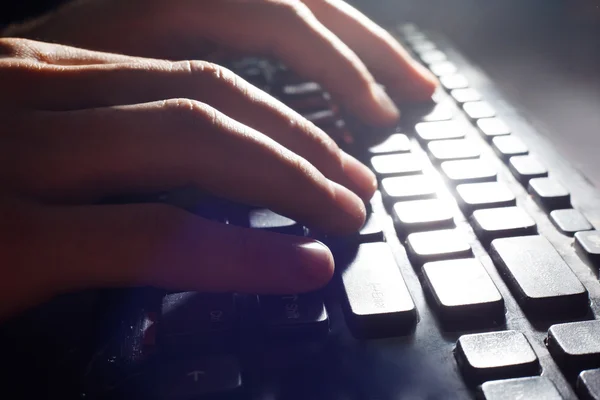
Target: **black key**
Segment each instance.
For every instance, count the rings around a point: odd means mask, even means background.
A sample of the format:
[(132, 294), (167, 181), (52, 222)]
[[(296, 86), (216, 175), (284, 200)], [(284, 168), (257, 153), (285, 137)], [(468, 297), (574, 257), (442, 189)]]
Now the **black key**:
[(419, 139), (425, 142), (434, 140), (453, 139), (463, 138), (465, 134), (464, 130), (457, 121), (439, 121), (437, 122), (423, 122), (419, 123), (415, 126), (415, 130)]
[(435, 63), (429, 65), (429, 68), (432, 73), (438, 77), (441, 77), (454, 74), (457, 72), (457, 67), (452, 63), (448, 61), (443, 61)]
[(600, 231), (594, 230), (584, 231), (575, 233), (575, 243), (578, 249), (584, 253), (592, 263), (596, 266), (600, 266)]
[(322, 127), (334, 125), (339, 118), (337, 114), (334, 110), (330, 109), (323, 109), (325, 110), (316, 111), (302, 114), (303, 117), (317, 126), (323, 129)]
[(555, 385), (546, 377), (527, 377), (523, 378), (519, 378), (502, 380), (486, 382), (479, 388), (478, 392), (479, 398), (483, 400), (504, 400), (508, 399), (539, 400), (563, 400)]
[(479, 147), (472, 141), (465, 139), (455, 139), (453, 140), (443, 140), (430, 142), (427, 147), (432, 161), (439, 163), (446, 161), (472, 159), (479, 158), (480, 154)]
[(422, 163), (418, 156), (411, 153), (406, 153), (402, 154), (392, 154), (378, 155), (371, 158), (371, 166), (373, 171), (379, 176), (393, 176), (412, 175), (421, 173), (422, 169)]
[(170, 352), (189, 352), (199, 347), (211, 346), (215, 344), (225, 344), (232, 339), (237, 320), (237, 316), (234, 296), (230, 294), (206, 294), (195, 292), (171, 293), (163, 297), (159, 330), (159, 340), (162, 346)]
[(527, 147), (521, 140), (514, 136), (509, 135), (507, 136), (497, 136), (492, 139), (492, 145), (497, 155), (505, 161), (507, 161), (514, 156), (526, 155), (530, 152)]
[(451, 96), (453, 97), (455, 101), (461, 104), (469, 102), (478, 101), (481, 99), (480, 93), (476, 90), (472, 88), (465, 88), (463, 89), (455, 89), (450, 92)]
[(466, 77), (460, 74), (450, 75), (441, 77), (440, 80), (441, 85), (447, 90), (459, 89), (468, 88), (469, 83)]
[(546, 238), (538, 235), (497, 239), (492, 242), (490, 254), (498, 270), (518, 302), (529, 317), (536, 319), (548, 319), (569, 316), (579, 316), (585, 314), (588, 309), (588, 293), (577, 277)]
[(561, 231), (564, 234), (568, 236), (573, 236), (576, 232), (583, 231), (592, 230), (593, 228), (586, 218), (578, 210), (572, 209), (566, 209), (562, 210), (555, 210), (550, 213), (550, 218), (555, 227)]
[(566, 209), (571, 208), (570, 195), (567, 189), (554, 179), (550, 178), (534, 178), (529, 181), (528, 191), (539, 205), (547, 211), (551, 211), (559, 209)]
[(510, 135), (511, 131), (509, 127), (499, 118), (486, 118), (484, 119), (479, 119), (476, 123), (482, 135), (485, 139), (490, 140), (495, 137), (499, 136), (503, 136)]
[[(383, 337), (404, 334), (413, 329), (416, 324), (416, 309), (390, 248), (387, 243), (370, 243), (360, 245), (354, 260), (340, 273), (346, 300), (344, 311), (347, 324), (355, 336), (361, 338)], [(408, 263), (406, 258), (401, 262)]]
[(318, 110), (326, 110), (332, 107), (330, 95), (325, 93), (320, 85), (315, 82), (305, 82), (297, 84), (284, 85), (276, 95), (281, 101), (295, 110), (302, 113)]
[(576, 373), (587, 369), (600, 368), (600, 320), (585, 321), (552, 325), (548, 331), (548, 336), (546, 342), (549, 352), (557, 363), (567, 374)]
[(428, 64), (432, 64), (441, 62), (447, 60), (447, 57), (445, 53), (439, 50), (435, 49), (435, 50), (426, 51), (419, 53), (419, 57), (423, 63)]
[(438, 199), (431, 199), (427, 200), (423, 200), (394, 203), (393, 215), (396, 228), (402, 236), (414, 232), (450, 228), (454, 227), (453, 213), (448, 203)]
[(526, 187), (530, 179), (548, 176), (548, 171), (537, 159), (529, 155), (524, 156), (516, 156), (509, 159), (509, 168), (514, 177), (522, 184)]
[(429, 291), (441, 320), (453, 326), (463, 325), (484, 324), (493, 321), (504, 321), (504, 300), (483, 266), (477, 259), (463, 259), (428, 263), (423, 266), (423, 275), (425, 286)]
[(353, 237), (357, 243), (362, 243), (382, 241), (384, 240), (384, 236), (381, 223), (380, 217), (375, 213), (371, 212), (367, 215), (365, 223), (361, 229)]
[(516, 205), (516, 200), (514, 195), (507, 186), (502, 183), (496, 182), (487, 182), (483, 183), (478, 183), (458, 185), (456, 189), (458, 195), (457, 200), (460, 206), (463, 210), (465, 214), (469, 215), (474, 211), (478, 209), (482, 209), (508, 207)]
[(322, 296), (318, 293), (306, 293), (302, 294), (277, 296), (259, 296), (259, 304), (261, 317), (265, 328), (268, 334), (274, 335), (295, 336), (319, 336), (326, 335), (329, 330), (329, 320)]
[(193, 400), (203, 396), (230, 395), (240, 390), (242, 386), (241, 369), (238, 359), (230, 356), (195, 358), (190, 360), (165, 362), (162, 366), (159, 376), (160, 381), (159, 398), (166, 400)]
[(371, 146), (368, 150), (369, 153), (374, 155), (377, 154), (402, 153), (410, 152), (411, 148), (410, 141), (406, 135), (402, 134), (393, 134), (384, 141), (376, 145)]
[(278, 233), (301, 236), (305, 236), (305, 231), (304, 227), (295, 221), (266, 209), (255, 209), (248, 212), (248, 227), (256, 229), (260, 229)]
[(484, 118), (490, 118), (495, 116), (495, 111), (490, 104), (484, 101), (478, 101), (476, 102), (469, 102), (463, 104), (463, 109), (467, 115), (471, 120), (476, 120)]
[(485, 209), (474, 211), (470, 221), (476, 234), (484, 245), (488, 246), (492, 240), (499, 238), (532, 235), (537, 234), (537, 227), (535, 221), (522, 209), (518, 207), (506, 207), (502, 208)]
[(600, 369), (582, 371), (577, 380), (576, 387), (577, 393), (582, 400), (600, 400)]
[(441, 163), (441, 168), (443, 175), (449, 184), (453, 186), (466, 183), (470, 183), (491, 182), (496, 180), (497, 174), (496, 168), (489, 162), (477, 159), (470, 160), (465, 160), (449, 161)]
[(389, 205), (399, 201), (404, 201), (435, 198), (436, 196), (436, 189), (435, 184), (430, 177), (422, 175), (415, 175), (417, 176), (412, 176), (385, 178), (381, 181), (382, 191), (384, 198)]
[(409, 254), (416, 265), (421, 265), (428, 262), (468, 257), (472, 256), (472, 249), (468, 242), (454, 229), (413, 233), (408, 236), (406, 241)]
[(501, 331), (488, 333), (464, 335), (459, 338), (455, 350), (455, 356), (460, 368), (466, 379), (474, 383), (480, 383), (485, 381), (519, 377), (539, 374), (540, 370), (539, 361), (528, 340), (522, 333), (515, 331)]

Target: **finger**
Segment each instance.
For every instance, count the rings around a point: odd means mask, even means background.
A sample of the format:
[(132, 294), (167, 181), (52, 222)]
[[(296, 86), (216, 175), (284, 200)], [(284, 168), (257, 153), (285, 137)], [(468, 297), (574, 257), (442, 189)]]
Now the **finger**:
[(420, 101), (430, 99), (437, 86), (437, 79), (421, 65), (413, 59), (408, 53), (387, 31), (380, 27), (360, 12), (342, 0), (305, 0), (305, 2), (316, 16), (343, 41), (350, 46), (365, 63), (378, 80), (382, 82), (393, 95), (400, 100), (413, 101)]
[[(240, 51), (274, 55), (305, 78), (319, 82), (351, 112), (368, 123), (376, 125), (388, 125), (394, 123), (400, 114), (387, 95), (376, 82), (365, 66), (353, 51), (321, 23), (315, 17), (305, 5), (298, 1), (283, 1), (239, 2), (233, 6), (228, 2), (211, 2), (186, 16), (178, 14), (189, 26), (196, 30), (193, 34), (212, 38), (222, 44)], [(198, 18), (203, 22), (199, 25)]]
[(209, 221), (173, 207), (157, 204), (62, 207), (47, 207), (38, 215), (35, 234), (28, 245), (30, 251), (23, 265), (39, 265), (39, 260), (44, 260), (44, 268), (53, 272), (49, 284), (69, 291), (88, 288), (132, 286), (152, 286), (178, 290), (195, 290), (205, 292), (236, 292), (266, 294), (284, 294), (297, 293), (318, 289), (327, 283), (333, 274), (334, 262), (329, 249), (319, 242), (304, 238), (236, 227)]
[(174, 62), (147, 60), (142, 63), (72, 67), (45, 66), (40, 68), (25, 69), (26, 75), (18, 79), (39, 92), (40, 96), (28, 96), (29, 91), (20, 87), (12, 94), (6, 96), (6, 102), (41, 109), (66, 110), (126, 104), (134, 104), (170, 98), (190, 98), (209, 104), (230, 117), (265, 134), (310, 162), (327, 177), (349, 188), (365, 200), (370, 199), (376, 188), (376, 177), (357, 160), (345, 153), (321, 130), (285, 105), (241, 79), (231, 72), (213, 64), (202, 62)]
[(86, 65), (99, 64), (122, 63), (132, 63), (139, 58), (122, 55), (93, 51), (73, 47), (18, 38), (0, 38), (0, 56), (17, 58), (24, 61), (28, 60), (35, 63), (44, 63), (56, 65)]
[(314, 227), (333, 232), (350, 233), (364, 224), (365, 210), (363, 202), (351, 191), (325, 177), (309, 162), (264, 135), (235, 121), (205, 104), (185, 99), (176, 99), (139, 105), (56, 113), (42, 113), (21, 122), (14, 135), (3, 137), (0, 158), (7, 165), (0, 165), (0, 174), (8, 186), (28, 194), (50, 200), (89, 201), (111, 195), (172, 189), (192, 184), (215, 195), (248, 204), (267, 207)]

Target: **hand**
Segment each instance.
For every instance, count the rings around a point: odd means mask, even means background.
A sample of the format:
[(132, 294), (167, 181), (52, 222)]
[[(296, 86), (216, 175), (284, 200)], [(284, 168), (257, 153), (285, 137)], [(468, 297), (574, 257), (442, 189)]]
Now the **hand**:
[(215, 59), (230, 53), (257, 53), (276, 57), (307, 79), (319, 82), (352, 114), (373, 125), (391, 125), (398, 119), (398, 111), (387, 95), (374, 81), (381, 82), (395, 99), (416, 101), (430, 98), (436, 86), (436, 79), (420, 65), (414, 61), (393, 37), (358, 11), (341, 0), (178, 0), (89, 0), (76, 2), (36, 22), (8, 30), (9, 35), (34, 38), (93, 49), (156, 58), (181, 59)]
[(309, 239), (249, 230), (209, 221), (177, 208), (159, 204), (97, 205), (99, 199), (126, 191), (143, 193), (167, 190), (190, 184), (221, 197), (267, 207), (324, 231), (343, 234), (357, 230), (365, 220), (364, 203), (375, 192), (376, 180), (372, 173), (355, 159), (341, 151), (327, 135), (292, 110), (223, 68), (206, 62), (191, 61), (175, 62), (115, 55), (19, 39), (0, 39), (0, 127), (0, 182), (4, 192), (0, 198), (0, 250), (2, 265), (0, 284), (0, 316), (6, 316), (62, 292), (89, 288), (146, 285), (182, 290), (227, 291), (262, 293), (297, 293), (322, 287), (333, 274), (333, 259), (327, 247)]

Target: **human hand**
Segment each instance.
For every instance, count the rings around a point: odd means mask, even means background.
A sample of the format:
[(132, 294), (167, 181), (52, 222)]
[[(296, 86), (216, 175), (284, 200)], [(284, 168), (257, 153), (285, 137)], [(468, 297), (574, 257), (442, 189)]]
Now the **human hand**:
[(57, 12), (33, 23), (9, 29), (9, 34), (93, 49), (146, 57), (176, 59), (213, 59), (246, 53), (274, 56), (308, 80), (319, 82), (329, 91), (337, 102), (351, 113), (370, 125), (391, 125), (398, 119), (398, 112), (386, 93), (376, 84), (376, 80), (385, 86), (388, 93), (398, 100), (420, 101), (430, 98), (436, 86), (436, 79), (420, 65), (414, 61), (392, 36), (342, 0), (133, 0), (89, 0), (75, 2)]
[(297, 293), (322, 287), (333, 274), (333, 259), (326, 246), (309, 239), (240, 228), (213, 222), (166, 204), (99, 205), (100, 199), (125, 192), (149, 193), (191, 185), (223, 198), (268, 208), (324, 231), (341, 234), (357, 230), (365, 220), (364, 202), (376, 191), (376, 179), (365, 166), (341, 150), (326, 134), (281, 103), (218, 65), (195, 61), (172, 62), (102, 53), (20, 39), (0, 39), (0, 126), (0, 181), (4, 191), (0, 199), (0, 252), (2, 259), (0, 286), (0, 315), (4, 317), (59, 293), (88, 288), (145, 285), (179, 290), (226, 291), (260, 293)]

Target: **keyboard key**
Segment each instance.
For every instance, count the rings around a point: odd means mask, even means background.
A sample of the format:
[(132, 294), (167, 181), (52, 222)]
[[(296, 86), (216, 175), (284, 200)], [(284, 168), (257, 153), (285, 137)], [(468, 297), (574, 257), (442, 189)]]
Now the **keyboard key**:
[(421, 265), (428, 262), (468, 257), (472, 256), (472, 249), (468, 242), (463, 238), (459, 232), (454, 229), (413, 233), (408, 236), (406, 241), (409, 254), (416, 265)]
[(422, 175), (416, 175), (414, 176), (384, 178), (381, 182), (383, 198), (390, 204), (400, 201), (404, 201), (436, 198), (436, 188), (434, 183), (429, 177)]
[(452, 63), (448, 61), (443, 61), (435, 63), (429, 65), (429, 68), (432, 73), (438, 77), (441, 77), (454, 74), (457, 72), (457, 67)]
[(463, 109), (467, 115), (471, 120), (476, 120), (484, 118), (490, 118), (495, 116), (495, 111), (490, 104), (484, 101), (478, 101), (476, 102), (470, 102), (463, 104)]
[(555, 210), (550, 213), (550, 218), (555, 227), (561, 231), (564, 234), (568, 236), (573, 236), (576, 232), (583, 231), (592, 230), (593, 228), (591, 224), (587, 220), (578, 210), (572, 209), (564, 209), (562, 210)]
[(507, 186), (502, 183), (494, 182), (487, 182), (485, 183), (478, 183), (458, 185), (456, 189), (458, 195), (457, 200), (464, 213), (469, 216), (474, 210), (482, 209), (508, 207), (516, 205), (516, 200), (514, 195)]
[(514, 136), (510, 135), (506, 136), (497, 136), (492, 139), (492, 145), (496, 153), (499, 157), (505, 161), (507, 161), (514, 156), (526, 155), (530, 152), (527, 147), (521, 140)]
[(529, 155), (524, 156), (516, 156), (509, 159), (509, 167), (514, 177), (526, 187), (530, 179), (548, 176), (548, 171), (537, 159)]
[(394, 154), (378, 155), (371, 158), (371, 166), (374, 172), (381, 177), (382, 176), (395, 176), (419, 174), (422, 170), (422, 163), (416, 155), (409, 153), (402, 154)]
[(539, 361), (528, 340), (522, 333), (515, 331), (501, 331), (488, 333), (463, 335), (458, 340), (455, 351), (455, 356), (460, 368), (466, 379), (474, 383), (480, 383), (485, 381), (519, 377), (539, 374), (540, 370)]
[(412, 48), (415, 52), (420, 54), (425, 52), (429, 52), (433, 50), (436, 50), (436, 47), (434, 43), (430, 41), (422, 41), (415, 43), (412, 47)]
[(546, 377), (526, 377), (524, 378), (519, 378), (486, 382), (480, 387), (478, 392), (479, 396), (482, 400), (504, 400), (508, 399), (539, 400), (563, 400), (555, 385)]
[(438, 199), (431, 199), (429, 200), (423, 200), (403, 202), (394, 204), (393, 215), (397, 231), (404, 236), (404, 235), (415, 232), (448, 228), (454, 227), (454, 222), (452, 210), (446, 202)]
[(419, 54), (420, 59), (426, 64), (432, 64), (448, 60), (446, 54), (439, 50), (432, 50), (430, 51), (426, 51)]
[(445, 161), (469, 159), (479, 158), (480, 154), (478, 146), (472, 141), (465, 139), (456, 139), (452, 140), (443, 140), (430, 142), (427, 147), (432, 160), (437, 163), (440, 163)]
[(367, 215), (365, 223), (358, 233), (351, 236), (351, 240), (354, 239), (355, 243), (362, 243), (382, 241), (384, 240), (384, 236), (380, 219), (376, 213), (371, 212)]
[(496, 168), (489, 162), (477, 159), (465, 160), (449, 161), (441, 163), (441, 170), (447, 182), (454, 186), (465, 183), (470, 183), (491, 182), (496, 180), (497, 174)]
[(423, 122), (419, 123), (415, 126), (415, 130), (419, 139), (425, 142), (434, 140), (453, 139), (463, 138), (465, 134), (464, 130), (457, 121), (439, 121), (437, 122)]
[(576, 385), (576, 389), (577, 393), (582, 400), (600, 400), (600, 369), (596, 369), (592, 370), (583, 371), (578, 377)]
[(600, 320), (585, 321), (559, 324), (551, 326), (548, 332), (546, 344), (551, 355), (560, 367), (569, 374), (573, 372), (579, 373), (579, 372), (587, 369), (600, 368)]
[(406, 135), (402, 134), (393, 134), (385, 140), (381, 142), (376, 145), (371, 146), (368, 150), (369, 153), (374, 155), (377, 154), (402, 153), (410, 152), (411, 148), (410, 145), (410, 141)]
[(488, 246), (492, 240), (499, 238), (532, 235), (537, 234), (537, 227), (535, 221), (522, 209), (518, 207), (507, 207), (503, 208), (497, 208), (480, 210), (474, 211), (470, 221), (476, 234), (484, 245)]
[(267, 209), (253, 209), (248, 214), (248, 228), (259, 229), (284, 234), (303, 236), (305, 235), (305, 231), (304, 227), (293, 220)]
[(456, 89), (451, 91), (450, 93), (453, 98), (457, 102), (461, 104), (469, 102), (472, 102), (481, 100), (481, 96), (479, 92), (472, 88), (465, 88), (463, 89)]
[(578, 249), (583, 252), (592, 263), (596, 266), (600, 266), (600, 231), (594, 230), (589, 230), (575, 233), (575, 243)]
[(302, 114), (303, 117), (325, 131), (325, 127), (333, 125), (337, 122), (339, 118), (337, 114), (334, 110), (328, 108), (323, 110), (306, 113)]
[(566, 209), (571, 208), (570, 195), (567, 189), (554, 179), (550, 178), (536, 178), (529, 181), (528, 191), (539, 205), (547, 211), (552, 211), (558, 209)]
[(476, 123), (482, 135), (485, 139), (490, 140), (495, 137), (499, 136), (503, 136), (510, 135), (511, 131), (509, 127), (501, 120), (498, 118), (487, 118), (483, 119), (479, 119)]
[(504, 321), (504, 300), (481, 263), (475, 259), (461, 259), (428, 263), (423, 266), (423, 275), (426, 287), (432, 295), (436, 310), (442, 321), (453, 326), (465, 325), (469, 326), (486, 324), (492, 321)]
[[(345, 316), (348, 326), (356, 337), (363, 338), (383, 337), (404, 334), (412, 330), (416, 324), (416, 309), (390, 248), (387, 243), (370, 243), (360, 245), (354, 259), (346, 268), (341, 270), (341, 277), (346, 303), (344, 309)], [(402, 261), (408, 263), (407, 259)]]
[(233, 336), (237, 321), (237, 315), (234, 296), (230, 294), (207, 294), (195, 292), (181, 292), (166, 295), (162, 300), (161, 315), (158, 335), (161, 345), (170, 352), (189, 352), (201, 346), (211, 346), (215, 344), (226, 344)]
[(311, 336), (309, 337), (326, 335), (329, 330), (329, 320), (322, 296), (318, 293), (309, 293), (294, 295), (274, 296), (258, 296), (259, 304), (262, 321), (268, 334), (278, 335)]
[[(416, 122), (429, 122), (444, 121), (451, 120), (454, 115), (454, 111), (448, 103), (439, 103), (430, 110), (420, 112), (421, 115)], [(411, 109), (408, 106), (403, 108), (403, 116), (405, 120), (410, 118)], [(419, 110), (415, 110), (415, 114), (419, 114)]]
[(548, 319), (568, 316), (572, 317), (584, 315), (588, 309), (588, 292), (552, 245), (546, 238), (537, 235), (512, 238), (497, 239), (492, 242), (490, 254), (498, 270), (523, 310), (531, 319)]
[(468, 88), (469, 83), (466, 77), (460, 74), (450, 75), (441, 77), (440, 80), (441, 85), (447, 90), (459, 89)]
[(238, 359), (230, 356), (196, 358), (189, 360), (178, 360), (163, 364), (159, 376), (159, 398), (166, 400), (189, 400), (198, 398), (203, 396), (230, 395), (240, 390), (242, 386), (241, 369)]

